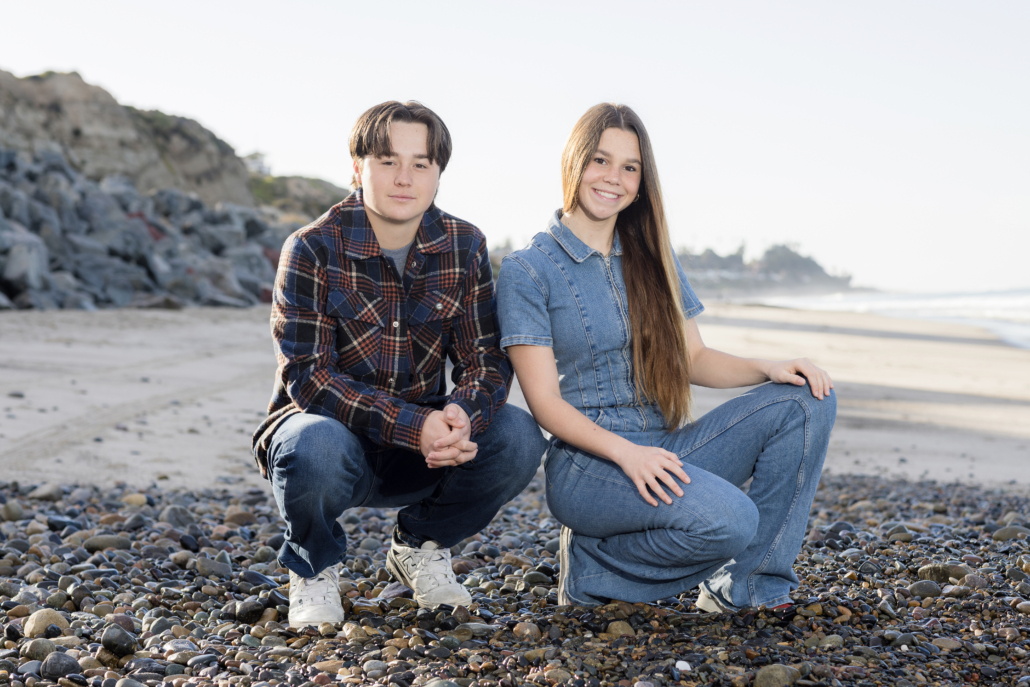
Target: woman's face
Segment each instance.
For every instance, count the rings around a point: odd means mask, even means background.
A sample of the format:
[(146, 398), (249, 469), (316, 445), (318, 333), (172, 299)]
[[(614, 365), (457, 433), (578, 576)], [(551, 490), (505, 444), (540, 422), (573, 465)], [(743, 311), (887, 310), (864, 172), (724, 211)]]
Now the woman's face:
[(603, 221), (614, 217), (636, 199), (641, 181), (641, 157), (637, 134), (617, 128), (608, 128), (602, 133), (598, 146), (586, 168), (579, 190), (579, 209), (592, 221)]

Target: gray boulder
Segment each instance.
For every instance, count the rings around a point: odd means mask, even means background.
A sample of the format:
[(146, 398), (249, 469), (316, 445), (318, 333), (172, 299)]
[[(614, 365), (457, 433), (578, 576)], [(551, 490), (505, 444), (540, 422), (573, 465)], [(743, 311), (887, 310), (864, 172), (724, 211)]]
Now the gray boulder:
[(0, 229), (0, 253), (6, 254), (3, 270), (0, 277), (7, 286), (19, 292), (29, 289), (42, 290), (49, 271), (49, 254), (46, 246), (41, 238), (31, 233), (18, 223), (7, 222), (8, 229)]
[(0, 209), (5, 217), (23, 226), (29, 226), (31, 223), (31, 217), (29, 213), (29, 198), (20, 190), (0, 181)]
[(275, 270), (266, 255), (263, 247), (253, 243), (248, 243), (242, 246), (226, 250), (223, 255), (232, 265), (233, 271), (241, 286), (249, 293), (260, 300), (263, 292), (270, 292), (275, 280)]

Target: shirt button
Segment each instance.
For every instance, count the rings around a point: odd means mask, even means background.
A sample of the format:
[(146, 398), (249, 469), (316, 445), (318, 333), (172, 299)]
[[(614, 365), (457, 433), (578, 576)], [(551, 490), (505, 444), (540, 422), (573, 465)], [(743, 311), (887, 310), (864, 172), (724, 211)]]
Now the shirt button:
[(399, 326), (399, 321), (395, 321), (391, 324), (394, 328), (398, 328)]
[(443, 309), (443, 307), (442, 303), (438, 303), (435, 305), (435, 309), (438, 310), (438, 311)]
[(411, 264), (412, 269), (413, 268), (417, 266), (417, 262), (413, 261)]

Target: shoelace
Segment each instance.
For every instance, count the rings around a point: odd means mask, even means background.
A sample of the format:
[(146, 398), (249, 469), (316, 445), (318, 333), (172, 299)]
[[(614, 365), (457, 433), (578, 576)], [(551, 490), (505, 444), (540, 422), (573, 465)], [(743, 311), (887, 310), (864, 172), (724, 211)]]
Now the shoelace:
[(323, 581), (338, 585), (338, 580), (334, 570), (330, 569), (322, 570), (319, 574), (312, 578), (299, 578), (302, 587), (306, 589), (311, 586), (320, 581)]
[(427, 566), (431, 563), (438, 562), (445, 562), (448, 557), (444, 554), (445, 549), (437, 549), (432, 552), (430, 556), (425, 557), (416, 564), (416, 577), (422, 579), (421, 573), (426, 572), (432, 583), (426, 586), (425, 591), (429, 591), (450, 582), (449, 581), (445, 572), (432, 572), (427, 570)]

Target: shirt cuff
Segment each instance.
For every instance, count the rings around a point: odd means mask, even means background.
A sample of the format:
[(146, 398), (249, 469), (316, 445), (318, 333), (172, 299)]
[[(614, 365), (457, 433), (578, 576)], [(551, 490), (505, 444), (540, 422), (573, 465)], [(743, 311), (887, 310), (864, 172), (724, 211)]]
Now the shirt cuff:
[(401, 409), (390, 430), (384, 438), (386, 444), (406, 449), (421, 454), (420, 443), (422, 429), (429, 415), (435, 409), (406, 403)]
[(470, 428), (471, 436), (475, 436), (486, 429), (486, 425), (482, 410), (482, 404), (479, 396), (484, 394), (478, 391), (469, 389), (471, 390), (456, 390), (447, 403), (452, 403), (462, 408), (470, 419), (471, 426)]

